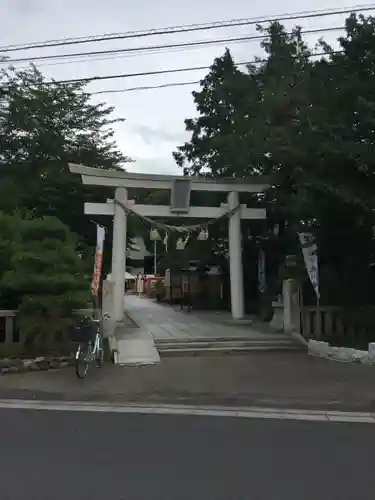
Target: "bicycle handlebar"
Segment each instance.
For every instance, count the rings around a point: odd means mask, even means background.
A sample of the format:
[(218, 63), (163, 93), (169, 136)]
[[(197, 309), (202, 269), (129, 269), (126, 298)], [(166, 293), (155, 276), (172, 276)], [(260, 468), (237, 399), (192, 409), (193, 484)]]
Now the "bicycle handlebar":
[(110, 318), (110, 316), (108, 312), (104, 313), (100, 319), (96, 319), (90, 316), (88, 316), (88, 320), (89, 318), (94, 324), (98, 324), (102, 322), (104, 318)]

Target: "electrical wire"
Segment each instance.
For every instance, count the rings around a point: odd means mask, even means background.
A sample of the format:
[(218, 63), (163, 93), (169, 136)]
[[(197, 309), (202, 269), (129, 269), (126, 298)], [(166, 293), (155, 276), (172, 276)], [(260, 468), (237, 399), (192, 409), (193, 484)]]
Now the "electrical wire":
[[(120, 49), (114, 49), (99, 51), (93, 51), (51, 55), (41, 56), (27, 57), (8, 59), (0, 62), (3, 64), (10, 64), (22, 62), (31, 62), (49, 60), (58, 60), (66, 58), (72, 58), (85, 56), (99, 56), (104, 55), (127, 54), (125, 53), (135, 54), (139, 52), (160, 50), (164, 51), (175, 48), (186, 48), (237, 42), (246, 42), (263, 40), (269, 38), (269, 35), (253, 35), (249, 36), (225, 38), (221, 39), (203, 40), (181, 43), (166, 44), (135, 47)], [(345, 30), (345, 26), (337, 26), (337, 27), (310, 29), (312, 30), (301, 31), (301, 34), (306, 35)], [(288, 33), (286, 34), (290, 35), (293, 33)], [(74, 60), (70, 62), (78, 62)]]
[[(207, 40), (177, 44), (171, 44), (141, 47), (137, 47), (128, 49), (116, 49), (113, 51), (101, 51), (73, 54), (62, 54), (51, 56), (44, 56), (33, 58), (19, 58), (18, 61), (29, 60), (79, 56), (104, 53), (110, 55), (119, 51), (132, 53), (137, 51), (158, 49), (181, 48), (193, 47), (200, 44), (226, 43), (240, 41), (249, 41), (269, 38), (266, 34), (247, 37), (239, 37), (223, 39)], [(61, 84), (88, 83), (101, 80), (110, 80), (115, 79), (176, 73), (209, 69), (212, 66), (199, 66), (197, 67), (168, 69), (164, 70), (124, 74), (87, 77), (63, 80), (55, 80), (44, 82), (47, 84)], [(139, 90), (149, 90), (161, 88), (192, 85), (200, 83), (200, 81), (191, 81), (189, 82), (174, 82), (160, 85), (144, 86), (140, 86), (124, 89), (112, 89), (93, 92), (91, 94), (106, 94), (128, 92)], [(303, 34), (309, 34), (332, 31), (343, 29), (343, 27), (334, 27), (330, 28), (322, 28), (304, 31)], [(258, 61), (244, 62), (237, 63), (236, 66), (250, 65), (263, 63), (267, 60), (256, 60)], [(311, 54), (312, 57), (320, 56), (331, 55), (331, 52), (323, 52), (319, 53)], [(4, 61), (5, 63), (16, 62), (17, 58), (12, 60)], [(370, 5), (366, 7), (370, 10)], [(324, 14), (329, 14), (325, 11)], [(318, 14), (313, 15), (318, 17)], [(375, 3), (373, 8), (375, 10)]]
[[(98, 81), (118, 79), (147, 76), (153, 76), (165, 74), (181, 73), (193, 71), (198, 71), (210, 69), (212, 66), (198, 66), (192, 67), (175, 68), (160, 70), (141, 72), (110, 75), (77, 78), (73, 79), (45, 81), (45, 85), (62, 84), (83, 84)], [(235, 66), (244, 66), (263, 63), (267, 62), (267, 58), (262, 60), (250, 61), (235, 63)], [(323, 56), (338, 53), (341, 51), (334, 51), (332, 52), (323, 52), (312, 54), (313, 57)]]
[(204, 31), (223, 28), (246, 26), (269, 23), (277, 21), (281, 21), (305, 19), (319, 18), (336, 15), (342, 15), (360, 12), (368, 12), (375, 9), (375, 4), (368, 4), (364, 5), (356, 5), (350, 8), (341, 9), (321, 10), (297, 12), (283, 15), (257, 18), (253, 18), (235, 19), (227, 21), (217, 21), (209, 23), (188, 25), (173, 26), (159, 29), (152, 29), (144, 31), (131, 31), (124, 33), (112, 33), (101, 35), (95, 35), (87, 37), (67, 38), (63, 39), (49, 40), (42, 42), (33, 42), (25, 44), (0, 46), (0, 53), (29, 50), (34, 49), (72, 45), (123, 39), (128, 39), (171, 34)]
[[(177, 87), (197, 85), (201, 83), (201, 80), (193, 80), (195, 81), (176, 82), (172, 82), (164, 84), (157, 85), (153, 85), (139, 86), (127, 88), (119, 89), (112, 89), (90, 92), (91, 95), (98, 95), (109, 94), (124, 93), (136, 91), (152, 90), (173, 87)], [(343, 51), (334, 51), (332, 52), (324, 52), (312, 54), (310, 57), (322, 57), (326, 55), (338, 55), (343, 53)], [(266, 63), (268, 59), (261, 59), (263, 60), (258, 60), (251, 63), (235, 63), (235, 65), (247, 65), (251, 64), (254, 65)]]
[(89, 93), (92, 95), (111, 94), (119, 93), (123, 93), (135, 91), (149, 90), (166, 88), (173, 87), (188, 86), (193, 85), (200, 84), (200, 80), (195, 81), (179, 82), (173, 82), (165, 84), (148, 86), (139, 86), (131, 88), (119, 89), (115, 89), (103, 90)]
[[(38, 56), (27, 58), (16, 58), (3, 61), (8, 64), (19, 62), (30, 62), (42, 60), (52, 60), (73, 57), (108, 55), (126, 53), (134, 53), (159, 49), (164, 50), (174, 48), (180, 48), (201, 46), (226, 43), (252, 41), (256, 41), (265, 39), (270, 37), (267, 35), (254, 35), (250, 36), (226, 38), (222, 39), (204, 40), (182, 43), (166, 44), (119, 49), (115, 49), (100, 51), (83, 52), (51, 55), (47, 56)], [(340, 27), (323, 28), (307, 30), (302, 32), (304, 34), (313, 34), (343, 30), (345, 26), (338, 26)], [(287, 33), (290, 35), (293, 33)]]

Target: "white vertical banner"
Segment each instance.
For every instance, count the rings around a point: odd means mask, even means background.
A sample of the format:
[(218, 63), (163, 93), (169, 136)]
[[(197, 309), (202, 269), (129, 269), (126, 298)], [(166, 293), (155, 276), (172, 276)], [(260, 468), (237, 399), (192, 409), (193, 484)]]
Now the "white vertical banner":
[(102, 270), (103, 252), (104, 248), (105, 232), (105, 228), (97, 224), (97, 239), (95, 255), (94, 268), (91, 287), (93, 297), (97, 297), (99, 289), (100, 281)]
[(298, 235), (300, 240), (301, 248), (307, 272), (312, 285), (314, 289), (318, 299), (320, 298), (319, 281), (318, 264), (317, 245), (315, 244), (313, 235), (310, 233), (299, 233)]

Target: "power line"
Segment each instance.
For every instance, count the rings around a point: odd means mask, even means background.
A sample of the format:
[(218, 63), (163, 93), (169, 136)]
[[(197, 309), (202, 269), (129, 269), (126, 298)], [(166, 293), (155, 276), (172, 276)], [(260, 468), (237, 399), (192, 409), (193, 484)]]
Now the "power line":
[[(157, 85), (139, 86), (121, 89), (112, 89), (90, 92), (91, 95), (98, 95), (109, 94), (124, 93), (136, 91), (152, 90), (165, 88), (197, 85), (201, 83), (201, 80), (196, 80), (194, 81), (176, 82), (172, 82), (164, 84)], [(334, 51), (332, 52), (324, 52), (312, 54), (311, 57), (319, 57), (327, 55), (335, 55), (342, 54), (344, 51)], [(261, 64), (267, 62), (267, 59), (261, 59), (263, 60), (258, 60), (251, 63), (252, 64)], [(236, 63), (236, 66), (245, 65), (251, 64), (250, 63), (245, 62), (241, 63)]]
[(155, 29), (144, 31), (132, 31), (124, 33), (117, 33), (74, 38), (31, 43), (22, 45), (9, 45), (0, 47), (0, 52), (4, 53), (25, 50), (72, 45), (123, 39), (127, 39), (169, 34), (201, 31), (232, 27), (245, 26), (268, 23), (279, 21), (318, 18), (336, 15), (341, 15), (359, 12), (367, 12), (375, 9), (375, 4), (368, 4), (360, 6), (353, 6), (352, 8), (327, 10), (319, 11), (318, 10), (292, 13), (279, 16), (274, 16), (263, 18), (257, 18), (236, 19), (228, 21), (220, 21), (209, 23), (190, 25), (173, 26), (160, 29)]
[[(144, 72), (131, 73), (112, 75), (78, 78), (74, 79), (60, 80), (53, 80), (45, 82), (46, 85), (61, 84), (88, 83), (96, 81), (111, 80), (125, 78), (137, 77), (146, 76), (152, 76), (164, 74), (179, 73), (185, 72), (202, 70), (206, 70), (210, 68), (210, 66), (198, 66), (194, 67), (174, 68), (171, 69), (159, 70)], [(252, 64), (249, 62), (244, 62), (240, 63), (237, 63), (237, 65), (243, 65)]]
[[(37, 68), (53, 67), (70, 64), (75, 64), (91, 62), (102, 61), (109, 61), (121, 59), (126, 59), (135, 57), (146, 56), (152, 54), (156, 54), (154, 55), (169, 53), (180, 52), (184, 52), (190, 48), (173, 48), (167, 51), (151, 51), (139, 52), (135, 54), (130, 53), (130, 54), (109, 55), (100, 57), (95, 57), (88, 59), (84, 58), (71, 60), (37, 64)], [(24, 63), (16, 66), (15, 69), (26, 69), (31, 66), (28, 64)], [(0, 65), (5, 63), (0, 61)], [(191, 47), (190, 49), (193, 49), (197, 47)], [(238, 43), (237, 41), (232, 43)]]
[(199, 84), (200, 80), (195, 81), (179, 82), (173, 82), (165, 84), (148, 86), (139, 86), (131, 88), (119, 89), (113, 89), (91, 92), (92, 95), (108, 94), (123, 93), (135, 91), (151, 90), (158, 89), (173, 87), (187, 86)]
[[(197, 66), (193, 67), (174, 68), (168, 69), (143, 72), (121, 74), (92, 77), (81, 78), (62, 80), (53, 80), (45, 82), (46, 85), (59, 84), (91, 83), (95, 81), (112, 80), (126, 78), (148, 76), (153, 76), (165, 74), (181, 73), (193, 71), (207, 70), (211, 68), (211, 66)], [(235, 63), (235, 66), (244, 66), (264, 63), (268, 60), (263, 58), (262, 60), (250, 61)], [(334, 51), (332, 52), (323, 52), (311, 54), (311, 57), (316, 57), (341, 53), (343, 51)]]
[[(27, 57), (8, 59), (1, 62), (3, 64), (10, 64), (22, 62), (29, 62), (49, 60), (58, 60), (66, 58), (71, 58), (87, 56), (96, 56), (107, 55), (124, 54), (128, 53), (133, 54), (146, 51), (165, 50), (176, 48), (186, 48), (237, 42), (243, 42), (263, 40), (269, 38), (269, 35), (250, 35), (252, 36), (236, 37), (220, 39), (204, 40), (180, 43), (153, 45), (119, 49), (114, 49), (98, 51), (79, 52), (75, 53), (60, 54), (41, 56)], [(345, 26), (338, 26), (340, 27), (320, 28), (303, 31), (301, 33), (305, 35), (344, 30)], [(286, 34), (290, 35), (293, 33), (288, 33)]]

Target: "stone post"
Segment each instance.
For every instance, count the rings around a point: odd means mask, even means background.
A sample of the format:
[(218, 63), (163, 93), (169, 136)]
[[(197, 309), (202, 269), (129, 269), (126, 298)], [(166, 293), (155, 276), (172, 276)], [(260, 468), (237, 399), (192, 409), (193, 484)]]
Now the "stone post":
[(283, 293), (284, 315), (284, 331), (289, 332), (300, 333), (301, 331), (300, 313), (299, 294), (299, 286), (297, 281), (292, 279), (286, 279), (283, 283)]

